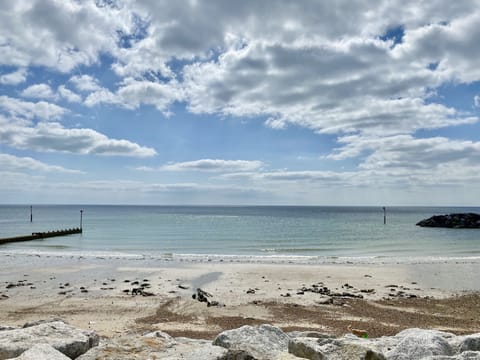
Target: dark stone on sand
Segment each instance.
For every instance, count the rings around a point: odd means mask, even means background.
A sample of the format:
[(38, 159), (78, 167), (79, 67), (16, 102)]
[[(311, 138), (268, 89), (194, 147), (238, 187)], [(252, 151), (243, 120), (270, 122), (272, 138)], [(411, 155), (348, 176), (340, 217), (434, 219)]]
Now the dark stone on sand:
[(462, 228), (480, 228), (480, 214), (472, 213), (452, 213), (454, 214), (442, 215), (436, 215), (429, 218), (421, 221), (416, 224), (417, 226), (426, 227), (432, 227), (455, 228), (455, 229)]

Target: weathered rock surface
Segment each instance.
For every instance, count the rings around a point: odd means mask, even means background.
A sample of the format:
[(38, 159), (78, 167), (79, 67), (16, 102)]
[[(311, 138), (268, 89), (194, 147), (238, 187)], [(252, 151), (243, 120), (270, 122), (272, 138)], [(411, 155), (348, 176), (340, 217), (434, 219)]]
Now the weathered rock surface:
[(146, 359), (169, 360), (179, 359), (188, 360), (290, 360), (300, 359), (321, 360), (348, 360), (352, 359), (379, 360), (480, 360), (480, 333), (462, 336), (435, 330), (407, 329), (394, 336), (377, 338), (360, 338), (350, 334), (337, 338), (330, 335), (312, 331), (284, 333), (281, 329), (270, 325), (248, 326), (222, 332), (214, 341), (179, 338), (174, 338), (160, 331), (147, 334), (126, 333), (110, 339), (103, 339), (98, 345), (98, 338), (94, 333), (80, 330), (60, 321), (39, 322), (26, 328), (0, 331), (0, 359), (35, 360), (64, 360), (68, 359), (87, 360), (103, 359), (108, 360)]
[(51, 346), (47, 344), (37, 344), (30, 349), (22, 353), (20, 356), (11, 360), (69, 360), (71, 359)]
[(37, 344), (47, 344), (64, 354), (70, 358), (74, 359), (98, 344), (99, 339), (95, 332), (80, 330), (61, 321), (53, 321), (55, 322), (43, 323), (24, 328), (11, 330), (5, 330), (0, 332), (0, 359), (7, 359), (17, 357)]
[(289, 352), (299, 357), (314, 360), (332, 359), (339, 360), (357, 359), (380, 360), (385, 360), (386, 358), (378, 348), (370, 342), (366, 341), (359, 341), (352, 336), (346, 336), (340, 339), (322, 338), (305, 338), (301, 337), (290, 340), (289, 345)]
[(422, 359), (435, 356), (437, 355), (450, 356), (454, 355), (454, 351), (448, 340), (454, 338), (453, 334), (432, 330), (428, 331), (419, 329), (406, 329), (395, 336), (400, 340), (394, 349), (386, 353), (389, 359), (394, 360), (402, 360), (407, 359), (411, 360)]
[(217, 345), (233, 351), (243, 351), (245, 355), (244, 359), (249, 359), (268, 360), (275, 359), (279, 354), (288, 350), (289, 336), (283, 333), (281, 329), (270, 325), (250, 326), (247, 325), (237, 329), (225, 331), (218, 335), (213, 342), (214, 345)]
[(425, 227), (434, 227), (457, 228), (480, 228), (480, 215), (475, 213), (453, 213), (455, 214), (443, 215), (436, 215), (431, 217), (427, 219), (422, 220), (415, 225)]
[(385, 337), (374, 339), (365, 339), (356, 337), (350, 334), (335, 339), (324, 336), (306, 337), (300, 333), (290, 333), (291, 339), (289, 343), (289, 352), (299, 357), (314, 360), (335, 360), (358, 359), (383, 360), (418, 360), (422, 359), (452, 360), (475, 359), (480, 360), (480, 350), (478, 350), (480, 334), (476, 334), (465, 336), (456, 336), (450, 333), (432, 330), (414, 329), (407, 329), (392, 337)]
[(227, 350), (221, 347), (213, 345), (211, 341), (203, 340), (197, 340), (185, 338), (172, 338), (167, 333), (159, 332), (150, 333), (143, 336), (132, 334), (123, 336), (105, 341), (78, 358), (77, 360), (95, 360), (99, 359), (110, 360), (158, 359), (167, 360), (179, 359), (188, 360), (221, 360), (226, 358)]

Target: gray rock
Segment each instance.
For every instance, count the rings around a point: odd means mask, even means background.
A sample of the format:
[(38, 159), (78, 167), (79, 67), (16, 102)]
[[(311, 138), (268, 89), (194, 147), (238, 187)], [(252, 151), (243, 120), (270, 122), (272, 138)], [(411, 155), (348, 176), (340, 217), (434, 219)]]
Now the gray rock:
[(174, 341), (174, 339), (168, 334), (164, 332), (160, 331), (156, 331), (148, 333), (147, 333), (143, 335), (143, 337), (148, 338), (160, 338), (168, 342)]
[(396, 335), (395, 338), (399, 340), (398, 344), (390, 351), (386, 353), (389, 360), (413, 360), (431, 358), (434, 356), (450, 356), (454, 355), (454, 350), (447, 340), (454, 338), (455, 335), (449, 333), (432, 330), (412, 329), (407, 329)]
[(292, 339), (289, 343), (289, 352), (296, 356), (314, 360), (321, 360), (325, 359), (332, 360), (348, 360), (353, 359), (376, 360), (384, 360), (386, 359), (382, 352), (375, 343), (368, 340), (358, 338), (348, 335), (338, 339), (320, 338), (298, 338)]
[(23, 325), (23, 328), (26, 328), (35, 326), (47, 323), (56, 322), (58, 321), (63, 322), (63, 320), (55, 317), (55, 318), (39, 320), (35, 321), (28, 322)]
[(222, 360), (227, 353), (226, 349), (212, 345), (210, 341), (204, 340), (196, 340), (184, 338), (173, 338), (162, 332), (158, 331), (144, 336), (132, 335), (125, 335), (113, 339), (105, 340), (97, 347), (92, 349), (76, 360), (95, 360), (99, 359), (108, 360), (139, 360), (147, 359), (170, 360), (182, 359), (183, 360)]
[(478, 334), (467, 335), (469, 336), (463, 336), (458, 338), (459, 342), (458, 347), (458, 352), (473, 351), (480, 351), (480, 333), (476, 333)]
[(336, 338), (332, 335), (323, 333), (315, 331), (291, 331), (293, 332), (288, 332), (287, 335), (291, 338), (301, 338), (299, 337), (308, 338), (327, 339), (331, 339)]
[(37, 344), (48, 344), (65, 355), (73, 359), (84, 353), (94, 346), (98, 345), (99, 339), (95, 332), (91, 331), (83, 331), (60, 321), (54, 321), (56, 322), (44, 323), (25, 328), (1, 331), (0, 334), (0, 359), (7, 359), (17, 357)]
[[(260, 360), (270, 360), (276, 358), (280, 353), (288, 351), (289, 337), (278, 328), (270, 325), (262, 325), (253, 327), (249, 325), (236, 329), (225, 331), (218, 335), (213, 342), (214, 345), (220, 346), (233, 351), (239, 350), (244, 352), (245, 356), (250, 356), (255, 359)], [(248, 359), (248, 357), (243, 358)]]
[(51, 346), (47, 344), (37, 344), (30, 349), (24, 352), (19, 356), (10, 360), (69, 360), (71, 359)]
[(92, 349), (80, 356), (77, 360), (92, 360), (103, 359), (107, 360), (146, 359), (152, 359), (158, 353), (164, 350), (166, 346), (168, 346), (170, 342), (161, 337), (156, 337), (152, 336), (148, 337), (143, 337), (135, 335), (124, 335), (111, 339), (102, 339), (100, 345)]
[(434, 356), (430, 358), (427, 359), (431, 360), (480, 360), (480, 352), (472, 351), (467, 351), (458, 355), (452, 356)]
[(303, 337), (298, 337), (290, 340), (288, 346), (288, 352), (298, 357), (313, 360), (322, 360), (327, 359), (326, 355), (322, 352), (322, 347), (319, 342), (317, 338)]
[(0, 324), (0, 331), (10, 330), (14, 330), (15, 329), (14, 327), (6, 326), (1, 326)]
[(160, 356), (159, 359), (166, 360), (174, 360), (179, 359), (179, 354), (182, 354), (181, 360), (198, 360), (202, 359), (209, 360), (225, 360), (228, 351), (222, 347), (214, 345), (211, 341), (203, 340), (198, 340), (183, 338), (175, 338), (175, 344), (167, 349), (165, 353)]

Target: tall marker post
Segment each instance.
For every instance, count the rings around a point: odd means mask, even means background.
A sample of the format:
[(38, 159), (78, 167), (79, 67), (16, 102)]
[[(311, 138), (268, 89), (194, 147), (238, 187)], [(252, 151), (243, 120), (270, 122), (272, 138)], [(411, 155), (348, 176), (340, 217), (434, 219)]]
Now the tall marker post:
[(82, 230), (83, 213), (83, 210), (80, 210), (80, 230)]
[(386, 207), (383, 207), (384, 217), (384, 226), (386, 223)]

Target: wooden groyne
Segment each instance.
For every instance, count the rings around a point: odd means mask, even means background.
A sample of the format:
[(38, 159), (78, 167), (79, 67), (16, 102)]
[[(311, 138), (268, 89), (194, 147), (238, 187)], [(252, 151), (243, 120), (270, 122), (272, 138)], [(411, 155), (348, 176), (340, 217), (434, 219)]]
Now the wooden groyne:
[(0, 245), (5, 243), (16, 242), (36, 240), (53, 237), (64, 236), (74, 234), (82, 233), (82, 228), (70, 228), (72, 229), (57, 230), (45, 232), (35, 232), (30, 235), (21, 236), (5, 238), (0, 238)]

